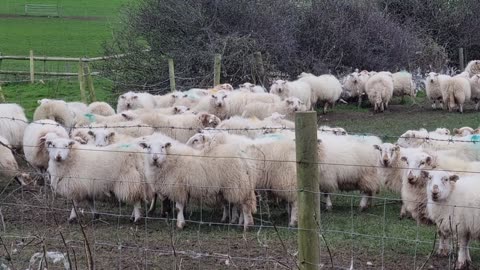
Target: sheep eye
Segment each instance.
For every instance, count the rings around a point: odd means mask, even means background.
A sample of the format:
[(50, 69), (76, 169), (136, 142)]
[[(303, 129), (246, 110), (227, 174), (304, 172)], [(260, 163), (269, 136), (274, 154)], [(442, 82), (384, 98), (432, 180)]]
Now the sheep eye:
[(421, 164), (419, 165), (424, 165), (426, 163), (423, 161), (419, 163)]
[(199, 141), (197, 140), (196, 138), (193, 142), (195, 143)]

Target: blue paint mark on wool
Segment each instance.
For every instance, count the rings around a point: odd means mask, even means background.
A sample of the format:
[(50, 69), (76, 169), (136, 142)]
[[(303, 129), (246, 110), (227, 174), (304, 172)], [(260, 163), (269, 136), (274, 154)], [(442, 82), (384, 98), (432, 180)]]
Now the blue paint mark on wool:
[(96, 118), (94, 114), (88, 113), (83, 115), (88, 119), (89, 122), (94, 122), (97, 120), (95, 120)]
[(475, 134), (471, 136), (470, 141), (474, 143), (480, 143), (480, 134)]
[(279, 140), (284, 138), (284, 135), (280, 134), (266, 134), (261, 137), (262, 138), (270, 138), (274, 139)]
[(121, 143), (120, 148), (128, 148), (132, 145), (130, 144), (122, 144)]

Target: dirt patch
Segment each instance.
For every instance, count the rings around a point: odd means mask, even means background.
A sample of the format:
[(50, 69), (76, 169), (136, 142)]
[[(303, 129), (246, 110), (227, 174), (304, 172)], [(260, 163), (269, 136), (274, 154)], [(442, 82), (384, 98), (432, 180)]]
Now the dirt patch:
[(0, 19), (3, 18), (19, 19), (32, 18), (46, 18), (63, 19), (67, 20), (86, 21), (104, 21), (108, 19), (106, 17), (94, 16), (62, 16), (58, 17), (48, 16), (32, 16), (28, 15), (12, 14), (0, 14)]

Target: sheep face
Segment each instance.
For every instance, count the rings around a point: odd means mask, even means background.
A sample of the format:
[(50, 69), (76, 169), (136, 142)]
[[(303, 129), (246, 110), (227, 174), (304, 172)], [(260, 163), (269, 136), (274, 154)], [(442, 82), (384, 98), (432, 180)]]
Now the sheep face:
[(441, 202), (446, 200), (454, 188), (455, 182), (459, 179), (459, 175), (452, 175), (444, 171), (433, 171), (429, 172), (425, 171), (421, 171), (422, 176), (428, 180), (427, 187), (427, 195), (429, 200), (435, 202)]
[(277, 95), (281, 97), (285, 97), (288, 96), (286, 84), (287, 82), (283, 80), (277, 80), (273, 82), (270, 89), (270, 93)]
[(196, 134), (189, 139), (186, 144), (187, 145), (197, 150), (199, 150), (203, 149), (205, 144), (207, 141), (207, 135), (202, 133), (197, 133), (199, 134)]
[(127, 92), (119, 97), (118, 103), (123, 107), (128, 110), (133, 110), (137, 109), (142, 108), (142, 107), (139, 101), (139, 97), (136, 93), (132, 92)]
[(214, 128), (218, 125), (220, 124), (221, 120), (216, 116), (211, 114), (205, 113), (203, 113), (198, 116), (200, 121), (201, 122), (203, 127), (205, 128), (209, 127)]
[(93, 138), (94, 142), (94, 144), (98, 147), (103, 147), (108, 145), (112, 143), (115, 133), (113, 130), (109, 130), (104, 128), (100, 128), (102, 129), (90, 130), (88, 131), (88, 135), (89, 135)]
[(152, 166), (159, 167), (165, 162), (167, 158), (168, 153), (167, 149), (171, 147), (171, 143), (170, 142), (166, 142), (162, 140), (152, 140), (154, 141), (144, 142), (140, 142), (139, 145), (147, 151), (147, 159), (150, 165)]
[(174, 108), (173, 106), (174, 114), (183, 114), (190, 110), (191, 109), (185, 106), (175, 106)]
[(234, 90), (232, 85), (227, 83), (225, 84), (221, 84), (216, 86), (214, 89), (219, 91), (223, 90), (224, 91), (232, 91)]
[(434, 162), (433, 158), (429, 155), (423, 152), (419, 153), (406, 156), (402, 156), (401, 159), (408, 167), (406, 174), (407, 178), (409, 184), (415, 185), (419, 179), (421, 170), (426, 169), (434, 168)]
[(253, 88), (254, 88), (255, 85), (251, 83), (247, 82), (239, 85), (240, 90), (244, 90), (250, 92), (254, 92)]
[(290, 97), (286, 99), (285, 98), (286, 107), (287, 105), (287, 110), (291, 113), (306, 111), (306, 107), (303, 102), (299, 99), (295, 97)]
[(414, 147), (423, 142), (426, 137), (428, 136), (428, 132), (425, 130), (420, 130), (418, 131), (414, 130), (410, 130), (399, 136), (401, 137), (397, 140), (397, 144), (402, 147), (408, 148), (409, 147)]
[(227, 97), (227, 95), (223, 93), (218, 93), (211, 95), (210, 104), (215, 108), (220, 108), (225, 107), (225, 100)]
[(449, 130), (446, 128), (438, 128), (434, 131), (437, 133), (443, 135), (450, 135), (450, 130)]
[(427, 74), (426, 80), (430, 82), (432, 84), (434, 84), (438, 83), (438, 78), (439, 74), (434, 72), (431, 72)]
[(381, 166), (386, 167), (390, 167), (392, 166), (392, 162), (397, 158), (400, 152), (400, 146), (389, 143), (383, 143), (385, 144), (378, 145), (374, 145), (374, 148), (380, 152), (379, 159)]
[(75, 144), (75, 141), (73, 140), (62, 138), (56, 138), (52, 140), (48, 140), (44, 143), (46, 144), (49, 155), (50, 160), (57, 161), (55, 162), (60, 162), (64, 161), (68, 158), (70, 151), (71, 147)]

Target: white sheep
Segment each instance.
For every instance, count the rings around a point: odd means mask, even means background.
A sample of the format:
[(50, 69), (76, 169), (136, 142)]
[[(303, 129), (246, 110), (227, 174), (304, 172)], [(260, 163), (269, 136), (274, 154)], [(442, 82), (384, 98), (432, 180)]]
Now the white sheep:
[(122, 113), (114, 114), (115, 115), (106, 116), (98, 115), (90, 113), (79, 115), (75, 118), (75, 122), (76, 126), (85, 126), (94, 123), (101, 124), (99, 123), (107, 124), (111, 124), (119, 122), (130, 121), (139, 116), (134, 112), (132, 111), (123, 111)]
[(401, 161), (401, 149), (399, 145), (395, 145), (390, 143), (385, 143), (378, 145), (374, 145), (374, 148), (379, 151), (379, 165), (383, 168), (387, 168), (380, 171), (383, 173), (383, 178), (385, 182), (383, 183), (385, 187), (394, 192), (399, 193), (401, 192), (402, 185), (403, 167), (403, 161)]
[(49, 160), (48, 171), (51, 177), (51, 185), (54, 192), (73, 201), (74, 205), (69, 218), (69, 222), (75, 221), (77, 217), (75, 209), (79, 202), (88, 201), (95, 219), (97, 215), (93, 201), (101, 199), (113, 193), (119, 201), (126, 202), (134, 205), (132, 220), (137, 223), (141, 216), (141, 203), (154, 197), (145, 182), (143, 155), (142, 149), (136, 145), (122, 144), (112, 145), (102, 148), (86, 145), (81, 145), (72, 140), (63, 138), (57, 138), (45, 141), (49, 154)]
[(462, 137), (474, 134), (474, 129), (470, 127), (462, 127), (460, 128), (454, 128), (453, 130), (454, 136), (458, 137)]
[(245, 82), (247, 83), (240, 84), (238, 89), (239, 91), (243, 91), (255, 93), (265, 93), (266, 91), (266, 90), (263, 86), (257, 85), (251, 84), (253, 83)]
[(295, 97), (301, 100), (307, 107), (309, 110), (312, 106), (312, 89), (310, 85), (306, 82), (298, 80), (292, 81), (277, 80), (272, 83), (270, 89), (270, 93), (277, 95), (283, 99), (290, 97)]
[(411, 73), (405, 71), (401, 71), (392, 74), (394, 88), (393, 86), (393, 96), (401, 96), (403, 101), (404, 96), (409, 96), (413, 98), (416, 96), (416, 86)]
[[(380, 175), (377, 169), (378, 161), (376, 150), (369, 144), (359, 142), (354, 139), (348, 138), (350, 136), (341, 136), (322, 134), (319, 138), (318, 151), (319, 163), (319, 168), (321, 172), (320, 183), (320, 191), (330, 193), (338, 191), (343, 191), (360, 190), (363, 195), (360, 204), (360, 209), (364, 210), (368, 207), (369, 197), (377, 193), (379, 190), (381, 182)], [(327, 209), (332, 209), (332, 204), (329, 193), (326, 196), (326, 205)]]
[(479, 111), (478, 110), (480, 106), (480, 74), (476, 74), (469, 79), (471, 87), (471, 99), (475, 104), (475, 110)]
[(229, 93), (223, 92), (219, 92), (208, 97), (202, 98), (198, 105), (191, 109), (192, 111), (197, 112), (207, 112), (216, 116), (223, 120), (237, 115), (239, 116), (243, 114), (246, 105), (254, 102), (271, 103), (275, 103), (281, 101), (280, 97), (276, 95), (267, 93), (252, 93), (237, 91)]
[(133, 137), (116, 132), (114, 129), (110, 128), (92, 128), (87, 131), (87, 134), (93, 139), (91, 143), (98, 147), (102, 147), (122, 142), (123, 143), (131, 143), (133, 142), (135, 138)]
[(276, 103), (264, 104), (266, 103), (256, 102), (246, 105), (242, 116), (247, 118), (251, 117), (255, 117), (259, 119), (263, 119), (269, 117), (274, 113), (279, 113), (285, 115), (288, 120), (295, 120), (295, 112), (302, 112), (307, 110), (307, 109), (304, 103), (299, 99), (295, 97), (287, 97), (284, 101)]
[[(214, 115), (206, 113), (200, 113), (196, 115), (185, 114), (168, 116), (159, 114), (140, 115), (138, 120), (151, 127), (156, 131), (162, 133), (183, 143), (187, 142), (189, 138), (198, 132), (198, 131), (208, 127), (214, 128), (221, 122), (219, 118)], [(116, 131), (120, 132), (122, 131), (118, 130)]]
[(39, 120), (31, 123), (26, 127), (23, 139), (23, 149), (25, 156), (26, 160), (33, 166), (43, 171), (47, 171), (49, 159), (48, 152), (45, 146), (45, 140), (52, 139), (57, 137), (62, 138), (69, 138), (68, 132), (58, 123), (52, 120), (44, 119), (46, 120)]
[(467, 65), (465, 69), (465, 71), (469, 73), (470, 77), (471, 77), (475, 75), (479, 75), (480, 73), (480, 60), (471, 60)]
[(15, 158), (11, 150), (11, 146), (7, 139), (1, 136), (0, 137), (0, 176), (9, 177), (13, 177), (19, 174), (18, 168), (19, 168)]
[(292, 129), (296, 126), (294, 123), (283, 118), (286, 117), (277, 113), (271, 114), (273, 115), (262, 120), (260, 120), (257, 118), (245, 118), (238, 116), (234, 116), (228, 119), (221, 122), (216, 128), (221, 131), (227, 131), (232, 134), (243, 135), (252, 138), (258, 137), (264, 133), (270, 133), (287, 128)]
[(322, 133), (328, 133), (336, 135), (348, 135), (348, 134), (344, 128), (338, 127), (321, 126), (317, 129)]
[(0, 104), (0, 136), (4, 137), (10, 144), (13, 148), (18, 149), (22, 149), (22, 141), (25, 129), (28, 125), (28, 121), (25, 115), (23, 108), (16, 104)]
[[(480, 230), (478, 224), (480, 217), (480, 202), (478, 199), (478, 193), (480, 190), (480, 181), (477, 175), (473, 176), (463, 177), (443, 171), (422, 171), (423, 175), (428, 178), (428, 185), (427, 190), (428, 200), (427, 211), (429, 216), (435, 223), (440, 233), (443, 237), (451, 237), (458, 240), (458, 255), (455, 269), (464, 269), (470, 264), (471, 260), (469, 249), (469, 243), (471, 239), (480, 239)], [(448, 254), (448, 243), (444, 242), (439, 245), (440, 254)]]
[(329, 105), (333, 108), (336, 102), (340, 98), (342, 91), (342, 86), (338, 79), (332, 75), (326, 75), (316, 76), (312, 74), (303, 72), (299, 76), (299, 80), (307, 83), (311, 86), (312, 96), (311, 100), (314, 107), (319, 102), (323, 102), (324, 104), (323, 112), (326, 113)]
[(450, 130), (446, 128), (438, 128), (434, 131), (432, 131), (438, 134), (445, 135), (450, 135)]
[(369, 78), (366, 84), (366, 92), (370, 103), (374, 105), (374, 112), (380, 111), (382, 112), (386, 109), (388, 109), (388, 105), (392, 97), (394, 84), (393, 83), (392, 74), (389, 72), (379, 72)]
[(464, 103), (470, 100), (471, 94), (471, 88), (469, 80), (463, 77), (452, 77), (447, 80), (443, 93), (442, 91), (444, 105), (445, 103), (450, 112), (457, 107), (460, 113), (463, 113), (463, 107)]
[(363, 96), (366, 94), (365, 86), (370, 76), (369, 72), (368, 71), (364, 71), (360, 72), (355, 71), (347, 76), (344, 80), (343, 85), (343, 87), (348, 97), (358, 97), (358, 107), (362, 106), (361, 105)]
[[(183, 212), (188, 201), (199, 201), (204, 205), (215, 205), (223, 201), (240, 207), (244, 218), (244, 230), (254, 223), (252, 215), (256, 210), (256, 198), (254, 192), (254, 181), (248, 173), (249, 169), (245, 155), (239, 150), (235, 150), (230, 147), (219, 146), (206, 153), (194, 149), (164, 136), (158, 136), (152, 135), (139, 144), (149, 152), (145, 158), (146, 178), (148, 183), (152, 190), (174, 201), (177, 209), (177, 228), (182, 229), (186, 223)], [(221, 158), (235, 156), (239, 158)]]
[(444, 104), (443, 103), (443, 94), (446, 83), (450, 77), (451, 76), (436, 73), (434, 72), (430, 72), (427, 76), (425, 80), (426, 92), (427, 97), (432, 103), (432, 108), (436, 110), (436, 103), (438, 102), (440, 106), (440, 108), (443, 108)]
[(117, 106), (117, 113), (119, 113), (126, 110), (130, 110), (142, 108), (151, 109), (155, 108), (156, 104), (154, 96), (148, 93), (144, 92), (138, 93), (130, 91), (119, 96)]
[(74, 115), (77, 114), (81, 114), (86, 113), (88, 112), (88, 108), (86, 104), (82, 102), (65, 102), (64, 100), (54, 99), (49, 99), (43, 98), (45, 99), (37, 100), (37, 102), (39, 105), (46, 104), (50, 102), (54, 102), (55, 103), (57, 102), (61, 102), (65, 103), (68, 108)]
[(44, 102), (39, 105), (36, 109), (33, 116), (33, 120), (35, 121), (39, 120), (46, 119), (52, 120), (60, 124), (69, 130), (73, 127), (77, 121), (77, 115), (72, 111), (71, 111), (66, 102), (59, 100), (49, 100), (48, 102)]
[(88, 105), (88, 113), (104, 116), (110, 116), (115, 114), (115, 111), (108, 103), (104, 102), (93, 102)]

